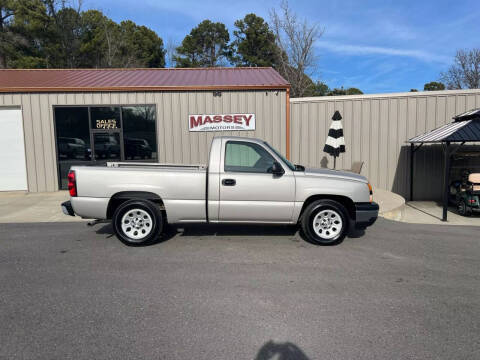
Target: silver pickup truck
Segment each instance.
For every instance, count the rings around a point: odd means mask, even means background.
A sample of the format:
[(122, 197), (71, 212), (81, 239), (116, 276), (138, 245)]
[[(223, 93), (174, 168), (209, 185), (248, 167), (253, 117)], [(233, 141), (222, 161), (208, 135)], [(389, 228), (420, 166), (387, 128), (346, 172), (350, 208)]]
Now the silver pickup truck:
[(354, 173), (324, 169), (306, 169), (302, 166), (292, 164), (266, 142), (259, 139), (239, 137), (214, 137), (211, 146), (208, 166), (196, 165), (176, 165), (153, 163), (109, 163), (105, 166), (73, 166), (68, 175), (71, 199), (61, 205), (64, 213), (90, 219), (111, 220), (115, 234), (123, 242), (130, 245), (146, 244), (158, 238), (167, 224), (192, 223), (238, 223), (299, 224), (308, 241), (318, 244), (333, 244), (341, 242), (351, 227), (364, 228), (373, 224), (377, 217), (379, 208), (372, 198), (372, 188), (365, 177)]

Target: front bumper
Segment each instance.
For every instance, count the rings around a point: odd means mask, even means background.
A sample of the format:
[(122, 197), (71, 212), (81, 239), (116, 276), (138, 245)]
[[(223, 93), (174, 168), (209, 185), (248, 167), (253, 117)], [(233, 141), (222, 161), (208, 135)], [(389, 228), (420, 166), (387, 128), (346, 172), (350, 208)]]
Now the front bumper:
[(75, 214), (72, 206), (70, 201), (65, 201), (67, 202), (63, 202), (61, 205), (62, 210), (65, 215), (75, 216)]
[(367, 203), (356, 203), (355, 206), (356, 210), (355, 223), (355, 227), (358, 229), (363, 229), (374, 224), (378, 216), (379, 209), (379, 205), (375, 202)]

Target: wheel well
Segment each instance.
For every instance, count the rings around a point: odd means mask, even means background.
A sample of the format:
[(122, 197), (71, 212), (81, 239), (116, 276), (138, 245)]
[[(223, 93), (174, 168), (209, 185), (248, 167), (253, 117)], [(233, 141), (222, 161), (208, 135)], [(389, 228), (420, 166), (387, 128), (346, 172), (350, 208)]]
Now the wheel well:
[(159, 195), (150, 192), (134, 191), (123, 191), (125, 192), (120, 192), (113, 195), (110, 199), (107, 209), (107, 219), (111, 219), (115, 211), (119, 205), (126, 201), (136, 199), (148, 200), (160, 206), (161, 211), (165, 211), (163, 202)]
[(326, 199), (333, 200), (338, 202), (342, 204), (347, 210), (350, 219), (355, 220), (355, 205), (353, 201), (349, 197), (340, 195), (332, 195), (329, 194), (325, 195), (314, 195), (307, 198), (303, 205), (299, 216), (299, 220), (300, 220), (306, 208), (313, 202), (317, 200)]

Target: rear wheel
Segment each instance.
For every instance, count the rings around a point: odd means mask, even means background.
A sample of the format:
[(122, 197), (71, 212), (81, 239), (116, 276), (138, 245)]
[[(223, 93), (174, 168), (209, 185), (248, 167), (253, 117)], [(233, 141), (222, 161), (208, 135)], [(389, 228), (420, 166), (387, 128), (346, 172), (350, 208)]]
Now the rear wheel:
[(321, 245), (332, 245), (340, 243), (346, 235), (349, 223), (347, 213), (345, 207), (341, 204), (332, 200), (323, 199), (315, 201), (306, 208), (302, 217), (301, 224), (303, 232), (310, 242)]
[(134, 246), (145, 245), (152, 242), (157, 239), (163, 230), (164, 224), (164, 220), (160, 210), (153, 202), (146, 200), (130, 200), (123, 203), (115, 210), (112, 221), (115, 234), (123, 243)]
[(463, 216), (467, 216), (467, 208), (464, 200), (462, 199), (460, 199), (457, 204), (457, 210), (459, 214)]

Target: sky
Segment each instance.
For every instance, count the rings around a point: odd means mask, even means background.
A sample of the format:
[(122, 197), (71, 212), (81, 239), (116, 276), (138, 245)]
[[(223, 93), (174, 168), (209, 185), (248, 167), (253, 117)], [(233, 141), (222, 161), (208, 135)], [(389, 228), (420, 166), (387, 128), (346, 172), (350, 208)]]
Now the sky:
[[(438, 80), (441, 72), (447, 70), (452, 63), (456, 50), (480, 47), (480, 0), (445, 1), (441, 0), (395, 0), (370, 0), (290, 0), (289, 5), (299, 18), (319, 26), (324, 32), (315, 45), (317, 63), (311, 77), (315, 80), (321, 80), (331, 87), (357, 87), (365, 93), (383, 93), (408, 91), (413, 88), (422, 90), (425, 83)], [(254, 13), (268, 21), (270, 9), (280, 7), (280, 0), (237, 0), (225, 1), (189, 0), (83, 0), (83, 9), (94, 8), (98, 9), (117, 22), (128, 19), (152, 29), (167, 43), (179, 44), (189, 31), (205, 19), (224, 23), (232, 34), (235, 20), (243, 18), (247, 13)]]

